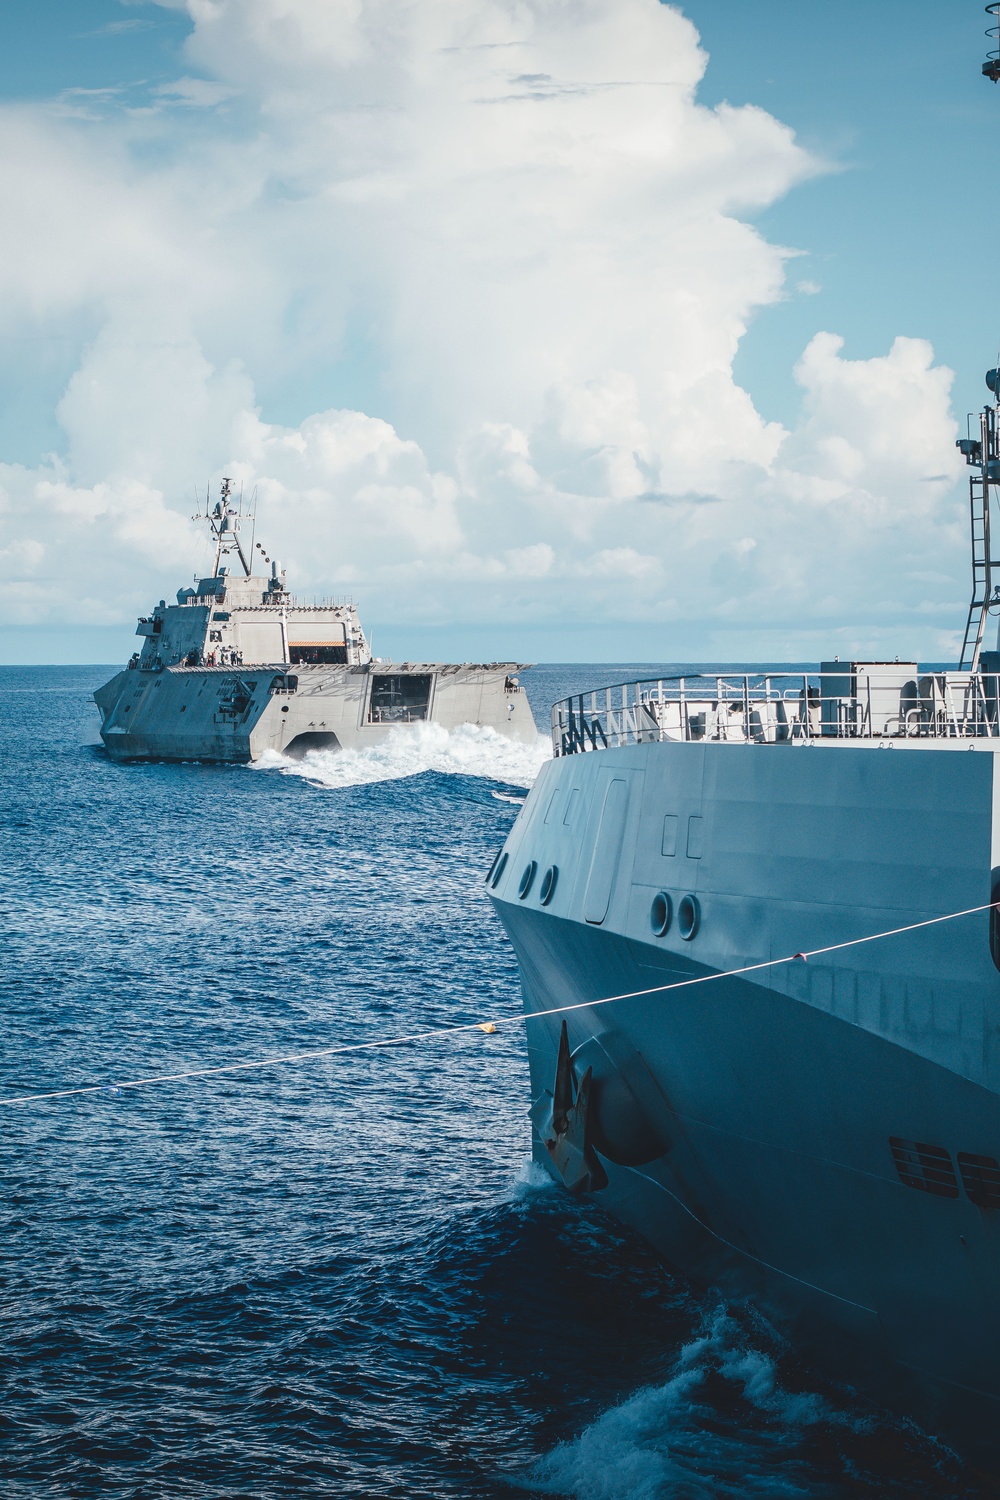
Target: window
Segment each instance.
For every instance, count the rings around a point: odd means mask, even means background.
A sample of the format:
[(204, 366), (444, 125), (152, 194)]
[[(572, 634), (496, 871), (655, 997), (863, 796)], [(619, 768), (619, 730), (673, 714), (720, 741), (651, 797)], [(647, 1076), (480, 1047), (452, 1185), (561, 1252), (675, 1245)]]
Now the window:
[(334, 664), (347, 665), (347, 649), (345, 644), (290, 644), (289, 649), (290, 664)]
[(429, 711), (429, 702), (433, 677), (429, 674), (378, 674), (372, 676), (368, 723), (408, 723), (426, 719)]

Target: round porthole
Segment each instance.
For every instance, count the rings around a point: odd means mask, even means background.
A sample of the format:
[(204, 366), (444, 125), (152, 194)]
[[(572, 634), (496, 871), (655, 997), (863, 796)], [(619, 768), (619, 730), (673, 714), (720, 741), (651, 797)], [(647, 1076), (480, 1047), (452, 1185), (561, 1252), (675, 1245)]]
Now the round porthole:
[(544, 906), (549, 904), (555, 892), (558, 876), (558, 868), (553, 865), (547, 869), (543, 878), (539, 895), (540, 904)]
[(654, 897), (650, 911), (650, 921), (653, 932), (657, 936), (665, 936), (671, 925), (673, 913), (673, 904), (670, 895), (664, 892), (660, 892)]
[(492, 888), (496, 888), (505, 870), (508, 860), (508, 854), (504, 851), (495, 864), (495, 868), (491, 872), (491, 878), (489, 877)]
[(522, 874), (519, 885), (518, 892), (519, 898), (523, 900), (530, 891), (537, 869), (537, 862), (532, 860), (525, 868)]
[(692, 895), (685, 895), (681, 900), (678, 907), (678, 924), (681, 937), (685, 940), (690, 940), (694, 938), (698, 930), (700, 922), (700, 905), (696, 897)]

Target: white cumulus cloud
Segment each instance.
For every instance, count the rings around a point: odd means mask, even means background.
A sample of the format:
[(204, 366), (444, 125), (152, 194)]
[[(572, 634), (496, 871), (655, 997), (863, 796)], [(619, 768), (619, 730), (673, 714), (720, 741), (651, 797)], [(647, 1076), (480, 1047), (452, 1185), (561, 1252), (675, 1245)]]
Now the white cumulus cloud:
[[(769, 243), (748, 218), (822, 167), (763, 109), (701, 106), (696, 95), (707, 58), (680, 7), (640, 0), (173, 0), (192, 20), (184, 74), (139, 102), (110, 97), (0, 107), (0, 332), (9, 351), (58, 334), (73, 352), (54, 410), (60, 448), (0, 466), (0, 542), (9, 582), (7, 620), (120, 619), (183, 584), (203, 559), (191, 514), (194, 485), (227, 472), (258, 492), (262, 534), (304, 593), (351, 587), (369, 619), (502, 620), (515, 600), (520, 620), (633, 622), (633, 655), (642, 655), (642, 625), (686, 620), (705, 642), (806, 654), (832, 624), (859, 612), (862, 642), (875, 647), (904, 621), (915, 580), (961, 554), (949, 378), (922, 340), (900, 338), (882, 358), (851, 361), (834, 333), (818, 332), (798, 363), (803, 419), (792, 433), (762, 417), (733, 376), (733, 359), (753, 314), (783, 296), (790, 250)], [(919, 638), (926, 652), (958, 621), (933, 619), (933, 605)]]

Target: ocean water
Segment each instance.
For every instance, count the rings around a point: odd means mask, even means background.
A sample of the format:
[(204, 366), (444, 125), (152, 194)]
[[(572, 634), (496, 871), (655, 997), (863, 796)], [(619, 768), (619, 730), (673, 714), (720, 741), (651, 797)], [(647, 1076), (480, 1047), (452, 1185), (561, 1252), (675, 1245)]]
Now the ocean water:
[[(305, 1496), (699, 1500), (720, 1497), (978, 1496), (990, 1493), (935, 1441), (820, 1380), (762, 1326), (677, 1275), (592, 1203), (573, 1201), (530, 1166), (526, 1054), (519, 1028), (115, 1093), (118, 1081), (370, 1039), (517, 1012), (517, 968), (483, 892), (482, 878), (546, 752), (478, 732), (418, 728), (371, 752), (245, 767), (113, 766), (99, 749), (90, 692), (109, 674), (100, 668), (0, 668), (2, 1096), (97, 1084), (101, 1093), (0, 1109), (0, 1492), (4, 1496), (211, 1500)], [(552, 697), (645, 669), (544, 667), (525, 677), (541, 723)]]

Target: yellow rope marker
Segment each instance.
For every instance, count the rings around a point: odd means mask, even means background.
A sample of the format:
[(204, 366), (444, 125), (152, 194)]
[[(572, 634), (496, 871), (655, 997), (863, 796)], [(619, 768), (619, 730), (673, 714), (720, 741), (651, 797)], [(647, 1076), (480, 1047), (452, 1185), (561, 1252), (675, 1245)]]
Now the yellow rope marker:
[(478, 1029), (487, 1034), (494, 1034), (497, 1030), (497, 1026), (491, 1022), (487, 1022), (478, 1024)]

